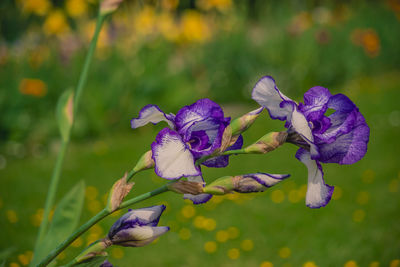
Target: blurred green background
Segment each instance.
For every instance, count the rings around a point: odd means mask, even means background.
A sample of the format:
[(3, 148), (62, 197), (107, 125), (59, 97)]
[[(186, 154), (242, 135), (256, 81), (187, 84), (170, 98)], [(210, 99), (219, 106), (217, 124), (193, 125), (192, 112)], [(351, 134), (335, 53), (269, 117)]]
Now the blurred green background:
[[(155, 135), (166, 125), (148, 126), (134, 131), (130, 129), (130, 121), (146, 103), (158, 104), (165, 112), (175, 112), (181, 107), (206, 97), (222, 104), (227, 115), (236, 117), (257, 107), (250, 97), (251, 88), (262, 75), (272, 75), (285, 94), (300, 101), (304, 92), (314, 85), (321, 85), (330, 89), (332, 93), (345, 93), (357, 104), (372, 129), (368, 153), (362, 161), (350, 166), (324, 165), (326, 183), (336, 186), (333, 199), (327, 207), (313, 211), (304, 205), (306, 168), (294, 158), (296, 147), (286, 145), (270, 154), (231, 157), (231, 165), (224, 169), (203, 169), (207, 182), (221, 176), (256, 172), (289, 173), (293, 176), (262, 194), (233, 194), (223, 197), (215, 197), (206, 205), (196, 206), (182, 200), (180, 195), (166, 193), (135, 207), (165, 203), (167, 209), (159, 224), (171, 226), (171, 232), (163, 236), (154, 244), (140, 248), (110, 248), (110, 262), (120, 266), (347, 266), (400, 266), (400, 174), (398, 153), (400, 149), (400, 91), (400, 1), (348, 1), (176, 0), (130, 1), (126, 0), (103, 28), (64, 165), (58, 200), (79, 180), (84, 179), (87, 187), (82, 223), (103, 207), (106, 193), (115, 180), (132, 167), (141, 154), (149, 149)], [(27, 266), (42, 216), (45, 197), (60, 142), (54, 112), (57, 99), (63, 91), (76, 85), (94, 26), (94, 19), (98, 4), (96, 0), (7, 0), (0, 3), (0, 223), (1, 230), (0, 249), (14, 248), (6, 266)], [(66, 263), (89, 243), (103, 236), (117, 217), (110, 217), (92, 229), (58, 257), (59, 263)], [(285, 129), (282, 122), (270, 120), (266, 112), (245, 135), (245, 144), (250, 144), (267, 132)], [(138, 195), (166, 182), (149, 170), (135, 177), (136, 184), (130, 196)]]

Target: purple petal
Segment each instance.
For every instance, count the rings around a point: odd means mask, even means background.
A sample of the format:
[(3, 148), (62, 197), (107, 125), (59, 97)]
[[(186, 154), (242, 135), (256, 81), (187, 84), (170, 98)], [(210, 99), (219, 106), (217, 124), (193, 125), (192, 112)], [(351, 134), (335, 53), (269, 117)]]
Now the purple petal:
[(195, 157), (197, 159), (203, 156), (212, 154), (215, 150), (221, 146), (221, 142), (223, 134), (225, 129), (229, 123), (229, 118), (225, 118), (222, 122), (212, 118), (208, 118), (201, 121), (194, 122), (189, 127), (185, 127), (185, 131), (181, 130), (180, 134), (182, 135), (185, 142), (189, 143), (190, 149)]
[(193, 104), (188, 106), (186, 106), (179, 110), (175, 117), (175, 121), (177, 128), (177, 130), (181, 133), (186, 131), (186, 128), (193, 124), (195, 122), (202, 121), (206, 119), (211, 118), (222, 120), (224, 119), (224, 115), (223, 111), (219, 105), (209, 99), (200, 99)]
[(320, 208), (326, 206), (329, 202), (332, 196), (333, 191), (335, 187), (325, 184), (323, 177), (323, 173), (322, 168), (318, 161), (312, 160), (309, 152), (301, 148), (296, 152), (296, 158), (302, 162), (308, 169), (308, 180), (306, 198), (306, 205), (311, 208)]
[(277, 87), (275, 81), (272, 77), (268, 76), (264, 76), (258, 81), (253, 89), (252, 93), (252, 97), (257, 103), (266, 108), (269, 112), (270, 116), (274, 119), (285, 120), (291, 111), (289, 107), (281, 107), (280, 104), (283, 101), (293, 101), (287, 97), (283, 94), (280, 91)]
[(299, 105), (299, 109), (306, 117), (310, 121), (318, 119), (323, 116), (327, 109), (327, 104), (331, 96), (332, 96), (328, 89), (323, 87), (317, 86), (308, 90), (304, 95), (304, 104), (300, 103)]
[(175, 115), (171, 114), (165, 114), (157, 105), (153, 105), (149, 104), (142, 108), (140, 112), (138, 117), (131, 120), (131, 127), (134, 129), (145, 125), (149, 123), (157, 124), (158, 123), (162, 121), (163, 121), (167, 122), (169, 126), (173, 129), (175, 126), (173, 120)]
[[(202, 163), (204, 165), (208, 167), (221, 168), (228, 166), (229, 162), (229, 156), (227, 155), (223, 156), (220, 156), (212, 158)], [(244, 136), (240, 135), (234, 144), (227, 149), (226, 151), (231, 150), (241, 149), (243, 145), (243, 137)]]
[(356, 121), (353, 129), (349, 133), (343, 134), (337, 137), (335, 141), (331, 143), (324, 143), (319, 146), (319, 153), (320, 151), (319, 161), (326, 163), (353, 164), (363, 158), (367, 151), (367, 146), (369, 139), (370, 130), (368, 126), (365, 121), (364, 117), (356, 110)]
[[(210, 194), (200, 194), (196, 195), (188, 194), (184, 194), (183, 198), (191, 200), (193, 203), (194, 204), (201, 204), (205, 203), (212, 198), (212, 195)], [(197, 176), (188, 177), (187, 180), (193, 182), (203, 183), (203, 188), (205, 185), (205, 184), (204, 180), (201, 175)]]
[(184, 177), (199, 175), (201, 170), (195, 165), (195, 160), (187, 145), (183, 142), (181, 136), (177, 133), (167, 128), (162, 129), (156, 137), (156, 141), (151, 144), (152, 150), (152, 156), (155, 162), (155, 171), (158, 176), (167, 179), (178, 179), (183, 176)]

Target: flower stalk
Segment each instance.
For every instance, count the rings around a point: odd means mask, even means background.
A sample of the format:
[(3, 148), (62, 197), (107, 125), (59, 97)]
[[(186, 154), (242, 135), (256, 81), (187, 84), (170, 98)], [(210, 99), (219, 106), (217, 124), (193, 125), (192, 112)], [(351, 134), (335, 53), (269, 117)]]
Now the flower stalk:
[[(49, 222), (49, 217), (50, 211), (53, 206), (60, 178), (61, 171), (65, 155), (69, 142), (71, 129), (72, 129), (74, 121), (72, 121), (71, 126), (66, 133), (66, 138), (62, 138), (61, 148), (60, 148), (50, 182), (48, 193), (46, 199), (42, 222), (41, 223), (35, 245), (35, 251), (37, 250), (47, 230)], [(77, 113), (79, 104), (83, 89), (86, 83), (89, 69), (93, 56), (96, 46), (99, 34), (104, 21), (106, 16), (99, 14), (97, 21), (96, 28), (92, 39), (90, 45), (78, 83), (73, 103), (74, 103), (73, 110), (73, 118)]]

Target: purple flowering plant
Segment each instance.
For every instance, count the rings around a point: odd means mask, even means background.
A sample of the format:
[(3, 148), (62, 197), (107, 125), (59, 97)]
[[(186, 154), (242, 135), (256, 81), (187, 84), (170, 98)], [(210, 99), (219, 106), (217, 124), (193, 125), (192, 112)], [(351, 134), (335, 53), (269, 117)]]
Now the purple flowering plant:
[[(223, 168), (229, 165), (229, 156), (244, 154), (266, 154), (289, 142), (299, 147), (295, 157), (307, 166), (308, 174), (306, 205), (310, 208), (321, 208), (328, 204), (335, 188), (325, 183), (322, 163), (352, 164), (363, 158), (367, 151), (370, 130), (363, 116), (355, 104), (346, 96), (342, 94), (332, 95), (328, 89), (318, 86), (309, 89), (304, 95), (304, 103), (298, 103), (283, 94), (277, 87), (274, 79), (269, 76), (262, 77), (253, 88), (252, 97), (260, 106), (256, 109), (233, 120), (225, 115), (223, 109), (216, 103), (209, 99), (201, 99), (192, 104), (183, 107), (175, 114), (163, 112), (157, 105), (148, 105), (142, 108), (137, 116), (131, 120), (131, 127), (135, 129), (146, 125), (164, 122), (168, 125), (157, 134), (148, 151), (141, 156), (131, 171), (127, 172), (111, 186), (107, 203), (103, 209), (81, 226), (62, 239), (53, 233), (49, 223), (48, 216), (53, 205), (65, 151), (69, 140), (83, 86), (86, 80), (87, 70), (96, 46), (97, 38), (105, 19), (116, 10), (122, 0), (103, 0), (100, 6), (96, 29), (76, 91), (76, 96), (71, 90), (61, 96), (57, 109), (57, 114), (62, 142), (60, 153), (54, 170), (34, 253), (33, 261), (30, 266), (47, 266), (76, 239), (101, 220), (115, 212), (168, 191), (177, 193), (197, 204), (205, 203), (214, 195), (223, 195), (233, 193), (249, 193), (262, 192), (288, 178), (289, 174), (252, 173), (226, 176), (211, 180), (203, 178), (202, 167)], [(170, 230), (168, 226), (158, 226), (160, 218), (166, 207), (162, 205), (130, 210), (111, 226), (107, 236), (92, 243), (65, 266), (113, 266), (107, 259), (106, 249), (113, 245), (132, 247), (139, 247), (147, 245)], [(243, 147), (243, 136), (264, 110), (268, 111), (271, 118), (285, 121), (286, 130), (267, 133), (251, 145)], [(139, 172), (153, 168), (156, 174), (169, 182), (151, 191), (125, 200), (134, 186), (132, 179)], [(65, 221), (62, 216), (67, 213), (55, 210), (53, 221), (72, 229), (76, 220)], [(80, 190), (72, 190), (62, 204), (67, 206), (84, 194), (84, 188)], [(50, 248), (47, 244), (56, 245)], [(81, 210), (76, 204), (76, 210)]]

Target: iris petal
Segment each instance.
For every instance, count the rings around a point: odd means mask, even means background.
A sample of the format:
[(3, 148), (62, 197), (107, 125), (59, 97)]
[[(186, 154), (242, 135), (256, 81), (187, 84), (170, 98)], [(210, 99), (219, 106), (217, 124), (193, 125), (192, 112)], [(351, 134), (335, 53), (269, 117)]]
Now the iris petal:
[(200, 169), (195, 164), (195, 160), (191, 152), (178, 133), (167, 128), (162, 129), (156, 137), (156, 141), (152, 143), (152, 156), (155, 162), (155, 171), (158, 176), (167, 179), (178, 179), (181, 177), (200, 175)]
[(272, 119), (286, 120), (287, 116), (289, 115), (291, 111), (290, 107), (281, 107), (280, 104), (283, 101), (293, 101), (280, 92), (276, 85), (275, 80), (269, 76), (265, 76), (258, 81), (253, 89), (252, 94), (252, 98), (259, 104), (264, 107), (268, 110), (270, 115)]
[(165, 114), (157, 105), (153, 105), (149, 104), (142, 108), (140, 112), (138, 117), (131, 120), (131, 127), (134, 129), (141, 127), (149, 123), (157, 124), (158, 123), (162, 121), (164, 121), (168, 123), (169, 127), (174, 128), (175, 126), (174, 121), (173, 121), (175, 116), (172, 114)]
[(296, 158), (300, 160), (304, 164), (305, 164), (308, 170), (308, 181), (306, 197), (306, 205), (311, 208), (318, 208), (326, 206), (329, 202), (332, 196), (333, 191), (335, 187), (325, 184), (323, 177), (323, 173), (322, 168), (318, 161), (312, 160), (309, 152), (301, 148), (296, 152)]

